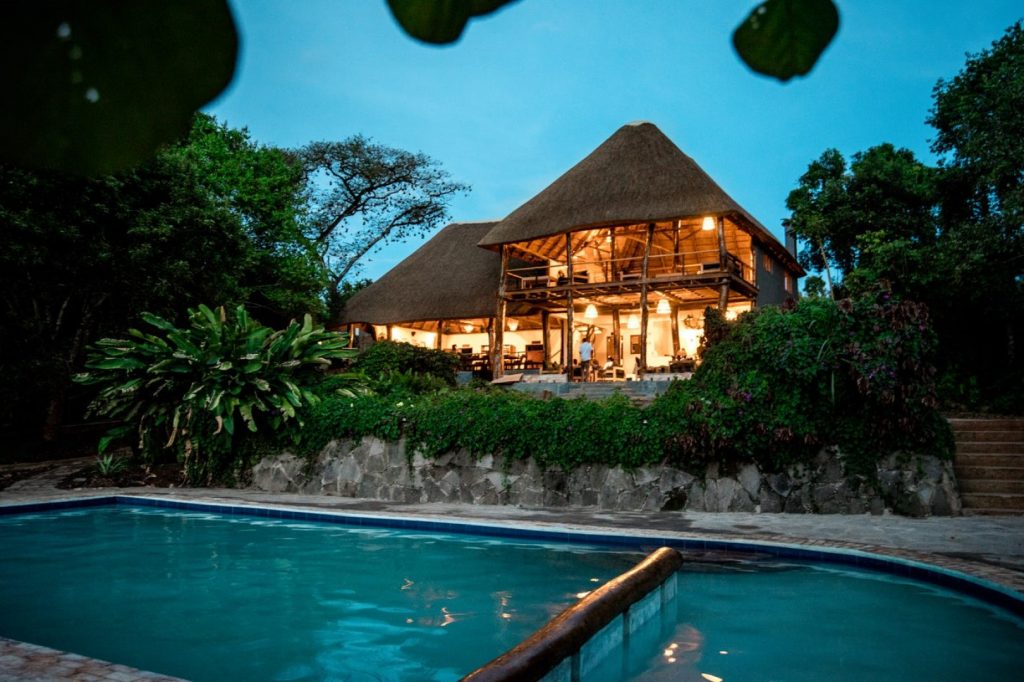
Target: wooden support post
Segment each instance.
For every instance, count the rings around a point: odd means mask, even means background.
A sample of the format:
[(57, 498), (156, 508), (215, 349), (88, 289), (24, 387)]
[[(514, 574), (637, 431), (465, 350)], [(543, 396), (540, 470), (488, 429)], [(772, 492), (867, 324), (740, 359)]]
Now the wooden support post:
[(542, 337), (542, 347), (543, 367), (547, 367), (551, 361), (550, 352), (550, 312), (547, 310), (542, 310), (541, 313)]
[(640, 368), (639, 378), (643, 377), (647, 367), (647, 341), (649, 314), (647, 297), (648, 289), (648, 269), (654, 229), (654, 223), (649, 223), (647, 229), (647, 234), (641, 272), (641, 298), (640, 302), (641, 312)]
[(679, 272), (680, 261), (679, 234), (681, 221), (677, 220), (678, 221), (673, 221), (674, 225), (673, 238), (673, 247), (672, 270), (674, 272)]
[(567, 290), (567, 304), (566, 339), (564, 343), (566, 362), (565, 366), (568, 378), (571, 382), (572, 378), (572, 363), (574, 351), (573, 344), (574, 312), (573, 287), (574, 289), (574, 275), (572, 259), (571, 236), (567, 232), (565, 242), (565, 248), (566, 252), (568, 285)]
[(621, 266), (617, 261), (617, 257), (616, 240), (615, 236), (616, 230), (614, 226), (609, 228), (610, 240), (610, 274), (609, 281), (619, 281), (621, 278)]
[(620, 319), (619, 308), (613, 308), (612, 313), (612, 320), (613, 328), (612, 332), (613, 338), (613, 345), (612, 343), (614, 365), (622, 365), (622, 345)]
[(504, 376), (503, 355), (504, 339), (503, 335), (505, 323), (506, 303), (506, 281), (509, 262), (509, 251), (507, 245), (501, 245), (500, 277), (497, 295), (497, 311), (493, 322), (494, 332), (494, 338), (491, 350), (492, 377), (496, 379)]
[(727, 260), (728, 254), (727, 254), (725, 238), (724, 217), (720, 216), (717, 219), (717, 236), (719, 251), (719, 259), (720, 269), (728, 272), (729, 268)]
[(674, 303), (670, 303), (671, 317), (670, 325), (671, 329), (672, 339), (673, 357), (678, 353), (680, 345), (680, 335), (678, 313), (679, 311), (678, 304)]
[(393, 340), (393, 327), (391, 324), (387, 324), (389, 325), (386, 325), (386, 336), (389, 341)]
[(437, 324), (437, 331), (435, 341), (435, 348), (440, 351), (443, 347), (442, 339), (443, 329), (443, 321), (438, 319)]
[(717, 219), (717, 233), (719, 250), (720, 268), (725, 274), (725, 278), (720, 287), (718, 309), (724, 310), (728, 307), (729, 278), (731, 275), (731, 271), (726, 248), (725, 236), (724, 217), (720, 216)]
[(355, 328), (353, 324), (347, 324), (348, 336), (348, 341), (347, 348), (355, 348), (355, 337), (354, 332)]

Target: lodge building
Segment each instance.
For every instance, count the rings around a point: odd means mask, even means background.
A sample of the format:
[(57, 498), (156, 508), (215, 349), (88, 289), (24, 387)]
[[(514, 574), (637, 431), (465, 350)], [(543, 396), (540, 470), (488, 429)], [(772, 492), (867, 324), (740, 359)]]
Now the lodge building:
[(458, 352), (473, 369), (489, 368), (497, 378), (506, 372), (566, 371), (583, 337), (591, 338), (598, 363), (609, 366), (608, 379), (674, 370), (680, 354), (694, 359), (703, 328), (704, 309), (710, 305), (724, 310), (730, 318), (755, 306), (778, 305), (796, 297), (798, 278), (805, 274), (795, 259), (792, 237), (785, 247), (652, 123), (643, 122), (624, 125), (593, 152), (500, 222), (451, 223), (400, 264), (350, 299), (342, 321), (358, 332)]

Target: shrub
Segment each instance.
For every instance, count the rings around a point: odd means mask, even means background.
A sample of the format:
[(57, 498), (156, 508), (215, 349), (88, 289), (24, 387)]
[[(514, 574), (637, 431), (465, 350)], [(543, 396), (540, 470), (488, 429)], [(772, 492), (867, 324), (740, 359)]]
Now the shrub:
[(75, 377), (79, 383), (96, 385), (100, 390), (89, 412), (125, 421), (101, 440), (100, 451), (114, 438), (136, 432), (140, 452), (151, 460), (170, 449), (183, 462), (189, 481), (209, 480), (230, 473), (242, 451), (240, 425), (255, 433), (260, 423), (297, 439), (293, 425), (301, 426), (298, 409), (319, 399), (310, 389), (333, 358), (344, 358), (353, 353), (345, 348), (346, 337), (314, 327), (308, 314), (301, 326), (294, 321), (285, 329), (277, 332), (251, 319), (241, 305), (229, 316), (223, 307), (215, 311), (203, 305), (189, 312), (189, 326), (181, 330), (159, 316), (144, 313), (143, 320), (154, 330), (153, 334), (130, 328), (127, 339), (103, 339), (90, 349), (86, 372)]
[(767, 307), (743, 316), (708, 351), (690, 383), (677, 385), (653, 404), (650, 417), (661, 424), (669, 451), (676, 459), (720, 459), (752, 458), (771, 469), (801, 461), (824, 445), (838, 445), (846, 456), (848, 469), (868, 473), (878, 457), (895, 451), (924, 452), (948, 456), (953, 448), (948, 425), (936, 411), (934, 358), (936, 344), (925, 306), (880, 294), (855, 300), (805, 299), (790, 311)]
[(464, 388), (405, 398), (372, 394), (328, 398), (308, 411), (303, 448), (312, 455), (333, 439), (374, 436), (389, 440), (408, 437), (409, 452), (418, 451), (430, 458), (454, 450), (465, 449), (477, 455), (490, 454), (503, 455), (511, 460), (533, 458), (541, 465), (570, 470), (584, 463), (601, 463), (634, 467), (657, 463), (664, 457), (657, 431), (645, 422), (644, 413), (623, 397), (617, 396), (598, 402), (583, 400), (542, 400), (517, 392), (494, 389), (478, 390)]
[(373, 379), (378, 379), (390, 372), (410, 373), (437, 377), (450, 386), (455, 384), (456, 372), (459, 366), (459, 359), (452, 354), (444, 351), (419, 347), (403, 342), (379, 341), (361, 353), (353, 363), (352, 370), (363, 374)]

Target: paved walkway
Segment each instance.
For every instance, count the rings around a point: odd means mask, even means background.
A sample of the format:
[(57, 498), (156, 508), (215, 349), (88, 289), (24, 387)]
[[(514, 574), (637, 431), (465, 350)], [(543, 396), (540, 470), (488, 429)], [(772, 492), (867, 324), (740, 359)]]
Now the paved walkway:
[[(58, 490), (55, 484), (82, 464), (70, 462), (19, 482), (0, 492), (0, 505), (111, 494), (136, 495), (222, 503), (284, 506), (378, 515), (476, 521), (522, 527), (563, 528), (626, 533), (637, 536), (667, 536), (686, 539), (722, 539), (855, 549), (924, 562), (976, 576), (1024, 594), (1024, 516), (986, 516), (911, 518), (888, 515), (819, 515), (683, 512), (626, 512), (586, 509), (528, 509), (506, 506), (485, 506), (442, 504), (402, 504), (372, 500), (227, 489), (147, 488)], [(36, 679), (18, 676), (0, 660), (0, 679)]]

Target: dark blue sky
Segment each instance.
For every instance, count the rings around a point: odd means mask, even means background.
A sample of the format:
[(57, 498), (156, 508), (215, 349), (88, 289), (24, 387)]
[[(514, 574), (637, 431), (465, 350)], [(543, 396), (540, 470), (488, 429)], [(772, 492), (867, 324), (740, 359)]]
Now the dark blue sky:
[[(239, 70), (229, 91), (206, 109), (234, 127), (248, 127), (256, 141), (293, 148), (314, 140), (340, 140), (359, 132), (381, 143), (428, 154), (474, 191), (450, 205), (453, 220), (500, 219), (537, 193), (628, 121), (652, 120), (752, 214), (779, 236), (787, 195), (810, 162), (831, 146), (848, 155), (886, 141), (910, 149), (928, 162), (935, 161), (927, 148), (933, 131), (925, 124), (936, 80), (955, 76), (966, 55), (986, 48), (1023, 14), (1019, 0), (836, 0), (842, 17), (839, 33), (810, 76), (783, 84), (749, 72), (731, 49), (731, 31), (757, 3), (751, 0), (524, 0), (470, 24), (461, 41), (451, 47), (430, 47), (411, 40), (394, 24), (384, 0), (235, 0), (232, 4), (243, 39)], [(421, 244), (416, 242), (387, 248), (363, 272), (374, 279)]]

